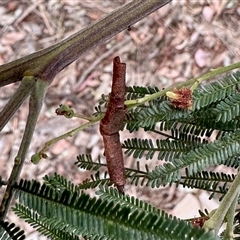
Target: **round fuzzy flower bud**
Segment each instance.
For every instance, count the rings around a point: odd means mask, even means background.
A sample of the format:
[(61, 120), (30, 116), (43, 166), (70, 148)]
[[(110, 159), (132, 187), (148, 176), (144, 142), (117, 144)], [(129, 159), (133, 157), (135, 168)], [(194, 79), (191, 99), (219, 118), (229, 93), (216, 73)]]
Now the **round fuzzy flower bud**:
[(191, 89), (187, 88), (183, 88), (179, 89), (174, 89), (173, 92), (170, 92), (170, 91), (166, 93), (167, 97), (169, 98), (172, 105), (177, 108), (184, 109), (191, 109), (192, 105), (192, 93)]

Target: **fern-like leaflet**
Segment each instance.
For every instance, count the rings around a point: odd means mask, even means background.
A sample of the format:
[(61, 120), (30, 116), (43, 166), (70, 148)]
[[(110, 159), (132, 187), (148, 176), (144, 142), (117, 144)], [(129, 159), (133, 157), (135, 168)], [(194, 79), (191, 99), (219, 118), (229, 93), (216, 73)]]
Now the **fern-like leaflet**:
[(240, 93), (238, 92), (236, 92), (226, 98), (218, 104), (216, 106), (214, 109), (215, 112), (217, 116), (216, 119), (216, 121), (220, 121), (224, 123), (227, 122), (228, 122), (235, 118), (240, 116)]
[(237, 90), (239, 90), (240, 82), (240, 72), (237, 72), (227, 76), (223, 79), (217, 82), (214, 82), (207, 85), (203, 85), (202, 87), (198, 89), (193, 92), (193, 98), (194, 102), (193, 106), (193, 110), (202, 108), (211, 104), (212, 103), (219, 101), (231, 95)]
[(78, 190), (72, 182), (67, 180), (67, 179), (60, 175), (56, 173), (52, 176), (47, 175), (43, 178), (44, 182), (47, 186), (49, 186), (57, 191), (63, 192), (65, 190), (69, 190), (67, 191), (73, 192), (78, 191)]
[[(101, 188), (101, 195), (100, 199), (92, 198), (88, 195), (83, 193), (81, 195), (65, 191), (60, 194), (59, 192), (49, 195), (49, 187), (45, 185), (41, 185), (34, 181), (21, 181), (16, 188), (16, 192), (21, 204), (16, 206), (15, 211), (25, 219), (27, 219), (36, 227), (40, 227), (41, 223), (47, 224), (50, 230), (59, 233), (64, 232), (73, 237), (67, 239), (74, 239), (78, 236), (82, 235), (88, 238), (101, 239), (117, 239), (121, 240), (130, 239), (170, 239), (174, 240), (189, 239), (201, 239), (218, 240), (219, 238), (215, 236), (210, 232), (206, 232), (202, 229), (194, 229), (186, 222), (169, 215), (163, 211), (158, 210), (146, 203), (128, 196), (123, 196), (120, 198), (116, 190)], [(42, 233), (48, 235), (49, 231), (45, 232), (43, 229)], [(30, 211), (35, 213), (31, 215)], [(116, 197), (119, 200), (116, 202)]]
[(81, 183), (78, 185), (78, 189), (91, 189), (95, 188), (95, 189), (100, 186), (105, 186), (105, 185), (109, 186), (112, 185), (112, 184), (109, 177), (108, 172), (101, 173), (98, 171), (97, 173), (93, 174), (91, 174), (90, 179), (86, 179)]
[(193, 149), (194, 145), (189, 144), (185, 144), (183, 141), (179, 141), (166, 139), (157, 139), (154, 145), (152, 140), (150, 139), (139, 139), (133, 138), (135, 139), (129, 139), (125, 140), (122, 146), (128, 156), (133, 155), (134, 158), (141, 158), (143, 157), (143, 155), (146, 160), (150, 159), (154, 159), (153, 158), (156, 152), (157, 156), (157, 159), (160, 160), (171, 161), (171, 159), (179, 157)]
[(159, 92), (159, 88), (158, 87), (154, 87), (148, 86), (149, 87), (135, 86), (129, 86), (128, 88), (127, 86), (127, 91), (126, 98), (127, 100), (131, 100), (143, 97), (146, 95), (152, 94), (158, 92)]
[(191, 176), (186, 168), (186, 176), (181, 176), (181, 179), (176, 183), (183, 185), (183, 187), (193, 188), (205, 190), (211, 192), (209, 199), (213, 198), (214, 194), (217, 193), (221, 194), (220, 201), (224, 195), (228, 190), (230, 184), (234, 181), (236, 175), (232, 174), (233, 175), (222, 173), (214, 172), (210, 171), (210, 172), (205, 171), (194, 173)]
[(156, 187), (177, 181), (180, 179), (180, 170), (184, 168), (188, 169), (190, 175), (199, 171), (201, 171), (210, 166), (213, 166), (219, 164), (224, 164), (228, 159), (239, 155), (240, 143), (239, 144), (240, 138), (240, 129), (234, 133), (224, 136), (221, 140), (217, 140), (213, 143), (209, 143), (202, 146), (191, 151), (180, 158), (174, 159), (170, 163), (166, 163), (161, 166), (156, 167), (153, 171), (148, 173), (147, 176), (149, 179), (148, 185), (153, 186), (151, 187)]
[(85, 154), (81, 154), (77, 156), (77, 162), (74, 163), (79, 167), (90, 171), (90, 170), (94, 171), (98, 171), (102, 166), (106, 167), (107, 165), (103, 163), (101, 163), (101, 159), (102, 158), (98, 157), (97, 161), (93, 161), (92, 156), (89, 154), (83, 155)]
[(29, 208), (25, 207), (26, 206), (20, 204), (16, 204), (13, 210), (19, 218), (25, 219), (25, 220), (28, 224), (34, 228), (40, 233), (50, 239), (63, 239), (74, 240), (78, 240), (79, 238), (73, 234), (68, 234), (70, 233), (63, 231), (65, 230), (56, 229), (51, 225), (47, 223), (48, 221), (43, 218), (37, 213), (33, 211), (29, 210)]

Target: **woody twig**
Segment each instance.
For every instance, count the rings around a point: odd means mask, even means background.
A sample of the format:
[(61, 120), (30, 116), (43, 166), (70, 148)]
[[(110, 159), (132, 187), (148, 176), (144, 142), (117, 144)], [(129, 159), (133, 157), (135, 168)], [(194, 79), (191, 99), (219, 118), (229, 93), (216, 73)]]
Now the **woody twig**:
[(106, 113), (104, 117), (100, 123), (100, 132), (103, 138), (106, 159), (111, 182), (116, 186), (121, 193), (123, 193), (125, 182), (125, 176), (123, 156), (121, 145), (119, 137), (119, 131), (123, 129), (123, 121), (125, 117), (126, 110), (126, 106), (124, 104), (124, 99), (126, 91), (125, 79), (126, 69), (126, 64), (120, 62), (120, 57), (115, 57), (113, 63), (113, 76), (112, 89), (110, 95), (108, 107)]

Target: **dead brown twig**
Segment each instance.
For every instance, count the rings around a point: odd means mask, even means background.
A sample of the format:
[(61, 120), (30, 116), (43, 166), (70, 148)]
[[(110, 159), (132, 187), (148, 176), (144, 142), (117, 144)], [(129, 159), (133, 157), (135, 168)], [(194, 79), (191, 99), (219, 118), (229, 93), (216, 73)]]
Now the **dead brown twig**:
[(123, 129), (123, 121), (125, 117), (126, 110), (126, 106), (124, 104), (124, 99), (126, 91), (125, 79), (126, 69), (126, 64), (120, 62), (120, 57), (115, 57), (113, 63), (113, 76), (112, 89), (108, 106), (106, 113), (104, 117), (100, 123), (100, 132), (103, 138), (104, 143), (105, 153), (109, 173), (111, 182), (116, 186), (122, 194), (125, 183), (125, 173), (124, 168), (123, 155), (120, 141), (119, 136), (119, 131)]

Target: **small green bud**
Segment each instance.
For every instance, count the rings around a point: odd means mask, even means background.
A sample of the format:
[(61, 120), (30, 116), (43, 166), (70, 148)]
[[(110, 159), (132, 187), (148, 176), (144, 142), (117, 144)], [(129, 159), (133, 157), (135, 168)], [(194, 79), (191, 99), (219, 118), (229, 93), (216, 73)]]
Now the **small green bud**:
[(41, 159), (41, 157), (37, 152), (35, 155), (34, 153), (31, 157), (31, 162), (34, 164), (38, 164)]
[(63, 115), (67, 118), (71, 118), (74, 117), (74, 113), (75, 114), (73, 110), (73, 108), (72, 110), (69, 106), (62, 104), (58, 107), (60, 108), (57, 108), (55, 112), (56, 112), (57, 115)]

